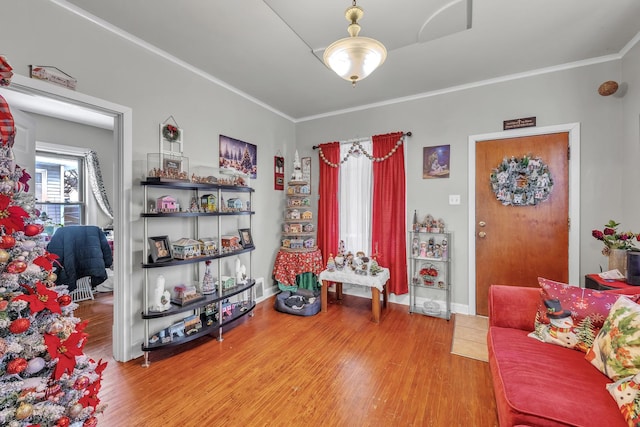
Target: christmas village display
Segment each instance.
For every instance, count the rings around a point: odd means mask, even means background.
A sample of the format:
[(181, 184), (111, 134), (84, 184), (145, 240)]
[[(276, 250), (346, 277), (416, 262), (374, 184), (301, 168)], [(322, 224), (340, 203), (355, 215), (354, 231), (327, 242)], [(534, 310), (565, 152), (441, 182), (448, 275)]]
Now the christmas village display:
[[(414, 260), (437, 261), (447, 260), (449, 255), (448, 251), (449, 247), (446, 235), (438, 235), (445, 232), (445, 221), (441, 218), (437, 220), (431, 215), (427, 214), (422, 222), (418, 222), (417, 211), (414, 212), (413, 227), (413, 238), (411, 242), (411, 256)], [(438, 280), (441, 273), (439, 268), (436, 264), (430, 263), (425, 263), (419, 270), (413, 280), (415, 284), (419, 283), (425, 286), (433, 286), (437, 284), (439, 288), (444, 288), (445, 284), (444, 280)], [(419, 233), (427, 233), (422, 235)]]
[(377, 261), (377, 252), (371, 257), (366, 256), (363, 251), (358, 251), (354, 254), (350, 251), (346, 251), (344, 241), (341, 239), (337, 253), (334, 258), (332, 252), (329, 256), (327, 262), (326, 269), (331, 272), (336, 271), (349, 271), (359, 275), (368, 275), (375, 276), (381, 272), (382, 270)]
[[(30, 175), (14, 163), (12, 148), (15, 137), (15, 128), (10, 110), (4, 98), (0, 96), (0, 373), (0, 425), (14, 427), (39, 426), (58, 426), (85, 427), (98, 425), (96, 415), (105, 409), (98, 396), (106, 362), (93, 360), (83, 352), (88, 336), (84, 331), (87, 324), (72, 314), (77, 305), (73, 303), (66, 286), (56, 286), (57, 256), (47, 252), (44, 240), (40, 235), (43, 230), (33, 196), (28, 194)], [(9, 85), (11, 68), (4, 58), (0, 56), (0, 85)]]
[(308, 178), (303, 177), (300, 159), (296, 150), (293, 166), (293, 171), (291, 179), (288, 183), (287, 194), (287, 205), (285, 209), (285, 215), (282, 234), (281, 246), (281, 250), (297, 252), (311, 252), (317, 250), (315, 235), (315, 229), (313, 213), (311, 205), (310, 182)]

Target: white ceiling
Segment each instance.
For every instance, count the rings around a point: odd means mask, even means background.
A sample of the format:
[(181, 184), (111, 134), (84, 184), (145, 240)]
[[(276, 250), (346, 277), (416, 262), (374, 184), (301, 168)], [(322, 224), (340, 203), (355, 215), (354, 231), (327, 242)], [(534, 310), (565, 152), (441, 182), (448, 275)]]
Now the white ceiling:
[(452, 88), (578, 62), (599, 60), (617, 56), (635, 42), (640, 30), (640, 0), (476, 0), (362, 0), (357, 2), (364, 10), (361, 35), (378, 39), (388, 47), (388, 60), (368, 78), (358, 83), (355, 88), (326, 68), (320, 59), (324, 48), (334, 41), (347, 36), (344, 12), (352, 3), (346, 0), (245, 0), (241, 1), (205, 0), (116, 0), (106, 1), (84, 0), (51, 0), (56, 4), (74, 11), (135, 42), (207, 74), (213, 80), (262, 104), (284, 116), (296, 121), (409, 97), (419, 96)]

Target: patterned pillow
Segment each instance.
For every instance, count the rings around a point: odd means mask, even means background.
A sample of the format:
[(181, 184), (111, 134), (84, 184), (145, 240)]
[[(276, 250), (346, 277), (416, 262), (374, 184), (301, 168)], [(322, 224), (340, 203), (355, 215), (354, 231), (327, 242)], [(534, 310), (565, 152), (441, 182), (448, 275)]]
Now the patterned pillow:
[(612, 307), (608, 316), (585, 357), (590, 362), (603, 373), (613, 380), (616, 381), (623, 377), (632, 376), (640, 372), (640, 305), (623, 296), (619, 298)]
[(624, 418), (627, 422), (629, 426), (636, 426), (640, 425), (640, 374), (636, 374), (635, 376), (629, 376), (607, 385), (607, 389), (615, 400)]
[(535, 330), (528, 335), (542, 341), (585, 352), (590, 348), (610, 309), (620, 296), (617, 294), (582, 288), (543, 278), (538, 278), (541, 289), (541, 298), (535, 320)]

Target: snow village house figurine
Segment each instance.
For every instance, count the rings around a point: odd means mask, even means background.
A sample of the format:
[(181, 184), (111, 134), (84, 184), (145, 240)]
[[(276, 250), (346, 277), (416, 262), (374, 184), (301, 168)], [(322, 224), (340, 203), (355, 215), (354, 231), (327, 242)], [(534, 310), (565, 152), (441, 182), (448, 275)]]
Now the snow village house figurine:
[(172, 243), (173, 248), (173, 252), (174, 258), (179, 259), (190, 259), (196, 257), (201, 256), (200, 247), (200, 242), (194, 239), (187, 238), (183, 238)]
[(156, 210), (159, 212), (175, 212), (179, 210), (179, 205), (174, 197), (167, 195), (159, 197), (156, 201)]
[(309, 238), (303, 241), (305, 242), (303, 243), (305, 248), (309, 248), (309, 249), (314, 247), (315, 245), (315, 239), (313, 238)]
[(225, 253), (232, 252), (239, 249), (243, 249), (240, 243), (240, 237), (233, 235), (225, 235), (221, 237), (221, 242), (222, 252)]
[(227, 200), (228, 208), (232, 210), (241, 211), (243, 208), (243, 203), (241, 199), (237, 198), (231, 198)]
[(290, 239), (286, 238), (284, 239), (282, 239), (282, 247), (285, 248), (290, 248)]
[(301, 186), (299, 189), (300, 194), (310, 194), (310, 189), (309, 185), (303, 185), (305, 186)]
[(314, 224), (310, 223), (307, 223), (303, 225), (303, 232), (308, 233), (312, 233), (314, 230)]
[(289, 227), (289, 233), (301, 233), (302, 229), (301, 224), (290, 224)]
[(296, 209), (295, 209), (289, 212), (289, 219), (300, 219), (300, 211)]
[(313, 218), (313, 214), (312, 211), (308, 210), (302, 213), (302, 219), (305, 220), (310, 220)]
[(217, 242), (215, 238), (209, 237), (199, 239), (200, 245), (201, 255), (210, 256), (217, 255), (218, 252), (217, 247)]
[(303, 247), (303, 240), (301, 239), (291, 239), (290, 242), (290, 249), (302, 249)]
[(201, 208), (206, 212), (215, 212), (217, 209), (216, 200), (216, 196), (212, 194), (206, 194), (201, 196), (200, 203)]

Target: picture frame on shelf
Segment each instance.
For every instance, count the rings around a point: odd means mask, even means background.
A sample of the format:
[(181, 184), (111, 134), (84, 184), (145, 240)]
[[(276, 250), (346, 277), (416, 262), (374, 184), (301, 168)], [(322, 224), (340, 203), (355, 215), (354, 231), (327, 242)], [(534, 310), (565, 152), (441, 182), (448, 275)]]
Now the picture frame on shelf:
[(243, 229), (239, 229), (240, 240), (243, 248), (254, 248), (254, 245), (251, 233), (251, 229), (247, 228)]
[(150, 249), (150, 255), (152, 263), (156, 263), (170, 261), (172, 258), (171, 248), (171, 244), (168, 236), (154, 236), (148, 238)]
[(162, 169), (167, 172), (170, 176), (179, 174), (182, 170), (182, 160), (174, 158), (168, 157), (164, 157), (163, 160)]

